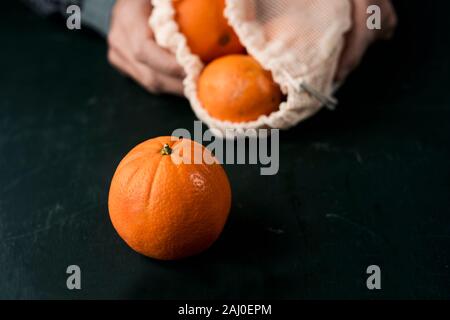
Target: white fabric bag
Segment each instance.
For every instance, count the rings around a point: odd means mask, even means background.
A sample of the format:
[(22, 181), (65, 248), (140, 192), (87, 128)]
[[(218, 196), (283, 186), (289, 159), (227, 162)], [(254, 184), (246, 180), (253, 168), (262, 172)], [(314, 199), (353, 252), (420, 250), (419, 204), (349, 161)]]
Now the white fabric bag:
[(217, 135), (222, 136), (228, 128), (237, 130), (238, 134), (247, 129), (269, 128), (288, 129), (314, 114), (327, 104), (331, 109), (336, 102), (331, 96), (334, 89), (333, 81), (340, 55), (344, 45), (344, 34), (351, 28), (351, 0), (226, 0), (225, 15), (249, 54), (255, 58), (264, 68), (271, 71), (275, 82), (279, 84), (283, 93), (287, 96), (287, 100), (281, 103), (279, 110), (269, 115), (260, 116), (256, 121), (236, 123), (218, 120), (210, 116), (199, 101), (197, 94), (197, 80), (204, 66), (199, 57), (191, 53), (184, 35), (180, 32), (174, 19), (175, 13), (171, 0), (152, 0), (153, 10), (150, 20), (150, 25), (154, 32), (157, 43), (175, 54), (178, 61), (185, 71), (187, 76), (184, 81), (185, 93), (197, 117), (209, 126)]

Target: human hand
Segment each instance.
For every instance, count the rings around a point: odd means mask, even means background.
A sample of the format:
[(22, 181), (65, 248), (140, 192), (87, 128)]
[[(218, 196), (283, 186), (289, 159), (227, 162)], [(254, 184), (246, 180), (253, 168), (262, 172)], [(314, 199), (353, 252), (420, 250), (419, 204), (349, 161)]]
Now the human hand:
[[(397, 18), (394, 7), (392, 5), (391, 0), (352, 0), (353, 10), (352, 14), (353, 26), (346, 39), (346, 46), (343, 52), (336, 77), (336, 82), (341, 82), (347, 77), (349, 73), (359, 65), (368, 47), (374, 42), (379, 39), (387, 39), (391, 38), (396, 27), (397, 23)], [(367, 8), (371, 5), (378, 5), (381, 10), (381, 30), (371, 30), (367, 28), (367, 18), (368, 20)]]
[(184, 76), (183, 71), (172, 54), (157, 45), (153, 37), (153, 33), (148, 24), (148, 20), (150, 16), (152, 8), (150, 0), (118, 0), (113, 9), (110, 29), (108, 37), (108, 59), (110, 63), (122, 72), (131, 77), (146, 89), (153, 93), (160, 93), (164, 92), (183, 95), (183, 87), (182, 80)]

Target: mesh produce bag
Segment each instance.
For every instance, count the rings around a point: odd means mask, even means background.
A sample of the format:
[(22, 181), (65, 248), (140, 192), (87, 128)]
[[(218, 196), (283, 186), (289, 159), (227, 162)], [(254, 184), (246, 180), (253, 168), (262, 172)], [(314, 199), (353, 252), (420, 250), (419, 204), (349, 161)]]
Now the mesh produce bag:
[(331, 96), (334, 90), (333, 81), (340, 55), (344, 45), (344, 35), (351, 26), (351, 5), (349, 0), (226, 0), (225, 16), (249, 54), (255, 58), (264, 68), (272, 72), (273, 78), (286, 96), (286, 100), (280, 104), (279, 110), (267, 115), (262, 115), (256, 121), (234, 123), (213, 118), (202, 106), (197, 94), (197, 80), (204, 66), (199, 57), (191, 53), (185, 37), (180, 31), (174, 19), (175, 13), (171, 0), (152, 0), (154, 8), (150, 20), (150, 25), (154, 32), (157, 43), (175, 54), (178, 61), (185, 71), (187, 76), (184, 81), (185, 93), (197, 117), (205, 123), (219, 135), (223, 135), (228, 128), (242, 132), (247, 129), (270, 128), (288, 129), (314, 114), (324, 106), (333, 107), (336, 102)]

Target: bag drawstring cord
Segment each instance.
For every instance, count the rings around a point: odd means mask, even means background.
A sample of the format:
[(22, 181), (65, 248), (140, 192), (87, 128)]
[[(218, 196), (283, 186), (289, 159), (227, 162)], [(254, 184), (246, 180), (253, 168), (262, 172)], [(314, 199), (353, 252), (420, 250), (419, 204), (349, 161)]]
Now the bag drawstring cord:
[(299, 93), (306, 92), (315, 98), (324, 105), (327, 109), (331, 110), (335, 110), (337, 105), (338, 105), (338, 101), (335, 97), (328, 95), (323, 94), (308, 84), (303, 80), (299, 82), (293, 79), (293, 77), (285, 70), (283, 70), (284, 75), (294, 89)]

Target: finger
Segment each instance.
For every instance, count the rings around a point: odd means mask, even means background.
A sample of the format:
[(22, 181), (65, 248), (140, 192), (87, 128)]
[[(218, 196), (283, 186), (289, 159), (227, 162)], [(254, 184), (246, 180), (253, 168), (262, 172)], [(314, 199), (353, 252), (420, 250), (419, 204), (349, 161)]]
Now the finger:
[(345, 47), (343, 51), (336, 76), (336, 81), (341, 82), (347, 77), (349, 73), (359, 65), (365, 53), (371, 42), (373, 42), (375, 38), (375, 33), (367, 29), (366, 22), (366, 9), (363, 1), (355, 0), (351, 3), (353, 3), (352, 19), (354, 24), (351, 31), (347, 34)]
[(147, 90), (153, 93), (165, 92), (183, 96), (183, 84), (181, 79), (162, 74), (158, 74), (155, 70), (150, 69), (147, 65), (141, 63), (134, 59), (131, 55), (127, 54), (127, 51), (122, 51), (113, 47), (111, 47), (108, 53), (108, 59), (113, 66), (123, 73), (129, 76)]
[[(135, 22), (128, 33), (134, 36), (130, 37), (125, 34), (121, 36), (127, 38), (127, 42), (130, 42), (130, 48), (134, 57), (132, 58), (146, 65), (152, 69), (160, 73), (175, 77), (182, 78), (185, 76), (183, 68), (177, 63), (175, 56), (155, 43), (153, 32), (148, 22), (151, 8), (148, 13), (142, 14), (135, 18)], [(126, 31), (127, 27), (126, 25), (122, 29)]]
[(121, 27), (120, 24), (112, 27), (111, 31), (109, 32), (107, 40), (108, 40), (108, 45), (110, 49), (112, 49), (128, 60), (131, 61), (133, 57), (129, 49), (131, 47), (131, 43), (129, 37), (127, 36), (127, 32), (125, 28)]
[(112, 65), (122, 73), (134, 79), (136, 79), (140, 77), (139, 72), (135, 66), (124, 56), (118, 51), (111, 48), (108, 52), (108, 60), (110, 63)]
[(157, 77), (159, 82), (160, 92), (161, 92), (178, 95), (179, 96), (184, 96), (184, 89), (183, 82), (181, 79), (168, 76), (163, 74), (158, 74)]
[(158, 72), (169, 76), (181, 79), (184, 78), (185, 74), (183, 69), (178, 63), (174, 55), (170, 53), (166, 50), (160, 47), (152, 40), (148, 40), (141, 43), (135, 58), (140, 62), (148, 66)]
[[(117, 23), (111, 30), (108, 37), (109, 50), (108, 55), (108, 59), (112, 65), (122, 72), (128, 75), (147, 90), (153, 93), (166, 92), (179, 95), (183, 95), (183, 84), (180, 78), (170, 76), (152, 68), (147, 64), (143, 64), (136, 59), (133, 49), (135, 43), (153, 43), (151, 28), (143, 28), (130, 33), (135, 35), (129, 38), (130, 30)], [(171, 59), (175, 60), (173, 56), (155, 45), (155, 50), (162, 50), (164, 54), (170, 57), (163, 56), (162, 61)], [(146, 29), (146, 33), (141, 31)]]
[(147, 65), (137, 62), (137, 68), (142, 76), (136, 80), (149, 91), (153, 93), (169, 93), (178, 95), (182, 96), (184, 92), (184, 88), (182, 80), (179, 78), (169, 76), (165, 74), (159, 73), (157, 71), (150, 69)]
[(162, 84), (162, 88), (164, 92), (171, 93), (180, 96), (184, 96), (184, 88), (183, 81), (178, 78), (175, 78), (164, 75), (162, 75), (162, 79), (161, 80)]

